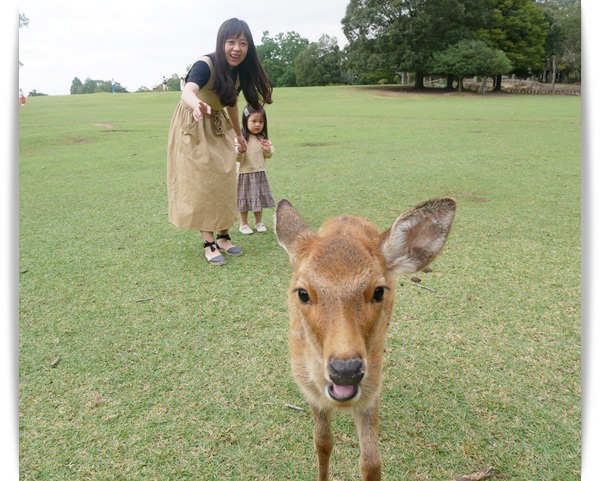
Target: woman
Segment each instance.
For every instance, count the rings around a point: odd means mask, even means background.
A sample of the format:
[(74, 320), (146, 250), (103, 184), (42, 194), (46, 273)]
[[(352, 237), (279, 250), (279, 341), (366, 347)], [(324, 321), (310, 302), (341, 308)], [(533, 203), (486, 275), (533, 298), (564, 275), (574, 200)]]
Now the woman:
[(247, 102), (257, 109), (271, 103), (272, 85), (258, 58), (250, 30), (246, 22), (233, 18), (223, 23), (218, 32), (215, 52), (199, 58), (194, 64), (186, 77), (186, 83), (171, 123), (168, 145), (168, 161), (167, 178), (170, 222), (179, 227), (200, 231), (204, 242), (204, 256), (211, 265), (221, 265), (226, 263), (226, 259), (219, 251), (234, 256), (243, 255), (242, 250), (231, 242), (228, 230), (236, 223), (236, 185), (235, 138), (241, 151), (245, 151), (246, 143), (240, 128), (237, 98), (242, 90)]

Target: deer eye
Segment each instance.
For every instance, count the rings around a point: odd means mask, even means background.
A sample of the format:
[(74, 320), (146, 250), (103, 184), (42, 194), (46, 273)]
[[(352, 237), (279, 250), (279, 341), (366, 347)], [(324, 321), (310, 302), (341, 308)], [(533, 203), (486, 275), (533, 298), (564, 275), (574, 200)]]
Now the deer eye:
[(306, 290), (302, 289), (298, 289), (297, 291), (299, 300), (302, 304), (306, 304), (310, 302), (310, 298), (308, 293)]
[(375, 288), (373, 295), (372, 301), (378, 303), (383, 301), (385, 290), (386, 288), (382, 286), (378, 286), (380, 287)]

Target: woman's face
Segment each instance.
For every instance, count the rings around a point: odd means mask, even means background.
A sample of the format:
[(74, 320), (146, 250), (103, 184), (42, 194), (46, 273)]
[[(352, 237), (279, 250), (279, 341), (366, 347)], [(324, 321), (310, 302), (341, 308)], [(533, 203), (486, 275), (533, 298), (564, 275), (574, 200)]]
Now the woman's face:
[(243, 34), (238, 37), (234, 38), (235, 37), (228, 38), (225, 43), (224, 49), (226, 58), (229, 65), (232, 68), (236, 67), (242, 63), (246, 57), (248, 50), (248, 40)]

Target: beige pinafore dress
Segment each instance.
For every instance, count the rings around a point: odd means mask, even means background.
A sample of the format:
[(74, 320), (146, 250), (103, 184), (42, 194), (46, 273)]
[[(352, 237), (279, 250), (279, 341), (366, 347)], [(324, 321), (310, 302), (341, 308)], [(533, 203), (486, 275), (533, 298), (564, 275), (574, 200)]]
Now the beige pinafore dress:
[(235, 223), (237, 218), (236, 206), (237, 202), (236, 183), (235, 136), (232, 125), (217, 94), (212, 88), (214, 81), (214, 68), (209, 57), (204, 56), (199, 58), (207, 63), (212, 73), (207, 84), (197, 94), (198, 98), (211, 106), (211, 115), (204, 115), (200, 121), (195, 120), (191, 109), (180, 100), (171, 122), (168, 142), (167, 165), (168, 213), (170, 222), (179, 227), (201, 231), (214, 231), (230, 229)]

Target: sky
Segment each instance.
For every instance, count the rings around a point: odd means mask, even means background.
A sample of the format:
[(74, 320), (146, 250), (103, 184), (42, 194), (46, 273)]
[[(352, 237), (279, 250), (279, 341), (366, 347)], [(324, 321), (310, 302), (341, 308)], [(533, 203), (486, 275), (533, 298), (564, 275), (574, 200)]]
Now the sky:
[(269, 0), (211, 0), (172, 0), (149, 2), (118, 0), (103, 0), (98, 2), (61, 0), (21, 0), (18, 9), (29, 19), (29, 26), (19, 29), (18, 38), (19, 61), (24, 65), (19, 69), (19, 86), (27, 96), (33, 90), (50, 95), (69, 95), (72, 79), (115, 80), (131, 93), (143, 86), (150, 88), (160, 84), (163, 76), (169, 77), (174, 74), (182, 76), (197, 57), (214, 51), (218, 27), (227, 19), (236, 17), (246, 21), (250, 27), (255, 44), (259, 45), (266, 30), (271, 38), (278, 34), (294, 31), (314, 43), (324, 34), (337, 38), (340, 48), (347, 44), (340, 25), (349, 0), (304, 0), (297, 2)]

